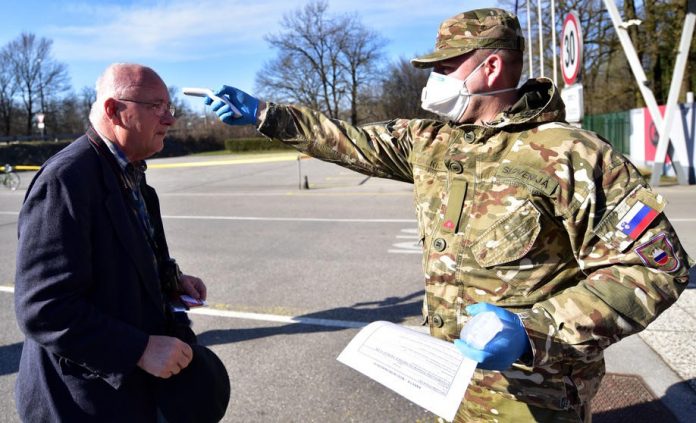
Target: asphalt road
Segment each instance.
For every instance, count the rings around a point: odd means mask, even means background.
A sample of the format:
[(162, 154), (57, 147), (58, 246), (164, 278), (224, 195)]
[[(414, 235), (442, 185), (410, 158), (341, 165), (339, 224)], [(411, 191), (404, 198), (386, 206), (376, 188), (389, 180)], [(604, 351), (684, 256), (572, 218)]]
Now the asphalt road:
[[(149, 181), (159, 192), (170, 250), (185, 272), (202, 277), (208, 286), (210, 310), (227, 312), (234, 317), (193, 315), (194, 327), (202, 343), (210, 346), (225, 362), (232, 382), (232, 397), (224, 421), (313, 422), (436, 422), (436, 417), (334, 360), (357, 331), (355, 326), (378, 319), (418, 326), (423, 292), (422, 274), (410, 185), (363, 176), (316, 160), (296, 160), (286, 155), (274, 161), (232, 160), (228, 156), (153, 160), (147, 173)], [(31, 174), (23, 172), (21, 189), (14, 193), (0, 188), (0, 319), (0, 422), (18, 422), (13, 401), (13, 389), (23, 337), (16, 326), (11, 293), (14, 277), (17, 214)], [(689, 207), (693, 208), (694, 195), (684, 196), (684, 190), (696, 191), (691, 187), (674, 187), (661, 190), (671, 202), (667, 212), (680, 233), (693, 233), (695, 225)], [(696, 239), (682, 235), (682, 241), (692, 256), (696, 253)], [(294, 316), (316, 324), (275, 321)], [(307, 175), (310, 190), (298, 189)], [(176, 166), (184, 162), (196, 162), (197, 166)]]
[[(185, 272), (202, 277), (208, 286), (210, 309), (259, 314), (259, 318), (192, 315), (200, 341), (218, 353), (228, 368), (232, 384), (232, 398), (224, 421), (345, 422), (355, 421), (426, 422), (436, 421), (434, 416), (335, 360), (358, 329), (347, 327), (378, 320), (418, 325), (423, 292), (422, 277), (410, 185), (366, 177), (316, 160), (296, 161), (294, 155), (285, 161), (193, 167), (156, 167), (184, 161), (229, 161), (230, 157), (153, 160), (148, 171), (148, 182), (158, 190), (170, 250)], [(11, 293), (0, 291), (0, 421), (18, 421), (13, 402), (13, 387), (23, 338), (16, 326)], [(17, 212), (32, 174), (23, 172), (21, 189), (15, 193), (0, 189), (0, 287), (12, 287), (14, 278)], [(298, 316), (320, 324), (283, 323), (264, 320), (267, 315), (283, 318)], [(300, 190), (299, 165), (311, 188)]]

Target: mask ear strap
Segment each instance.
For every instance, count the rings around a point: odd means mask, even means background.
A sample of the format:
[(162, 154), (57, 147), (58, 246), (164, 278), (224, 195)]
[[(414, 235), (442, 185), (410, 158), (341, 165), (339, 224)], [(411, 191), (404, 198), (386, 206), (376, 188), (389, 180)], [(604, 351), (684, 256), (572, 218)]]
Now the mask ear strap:
[(489, 58), (500, 50), (500, 48), (496, 49), (491, 53), (480, 63), (476, 66), (464, 80), (465, 83), (471, 76), (472, 76), (481, 68), (483, 67), (488, 59)]
[(517, 90), (517, 87), (511, 87), (513, 88), (509, 88), (492, 91), (486, 92), (469, 94), (472, 96), (484, 96), (493, 95), (498, 93), (512, 91)]

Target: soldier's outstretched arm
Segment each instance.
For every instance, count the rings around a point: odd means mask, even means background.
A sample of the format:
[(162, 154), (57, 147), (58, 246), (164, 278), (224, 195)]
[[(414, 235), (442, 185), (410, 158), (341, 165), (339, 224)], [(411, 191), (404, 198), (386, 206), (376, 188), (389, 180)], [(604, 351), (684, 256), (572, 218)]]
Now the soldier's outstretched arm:
[(305, 107), (267, 103), (256, 98), (234, 87), (224, 86), (214, 93), (218, 100), (209, 97), (205, 99), (222, 121), (231, 125), (255, 124), (260, 133), (271, 139), (278, 140), (302, 152), (325, 161), (332, 162), (367, 175), (392, 179), (408, 182), (413, 182), (412, 170), (408, 160), (412, 147), (409, 125), (410, 121), (402, 119), (362, 126), (355, 126), (343, 121), (330, 118), (320, 112)]

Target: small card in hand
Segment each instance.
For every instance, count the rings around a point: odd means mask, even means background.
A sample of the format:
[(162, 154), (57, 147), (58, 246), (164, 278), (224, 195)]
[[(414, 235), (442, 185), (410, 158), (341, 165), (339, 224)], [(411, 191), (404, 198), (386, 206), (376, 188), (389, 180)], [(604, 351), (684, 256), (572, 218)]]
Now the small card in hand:
[(182, 303), (188, 307), (191, 308), (202, 306), (207, 306), (207, 302), (203, 300), (199, 300), (192, 297), (184, 294), (185, 295), (180, 295), (179, 297)]

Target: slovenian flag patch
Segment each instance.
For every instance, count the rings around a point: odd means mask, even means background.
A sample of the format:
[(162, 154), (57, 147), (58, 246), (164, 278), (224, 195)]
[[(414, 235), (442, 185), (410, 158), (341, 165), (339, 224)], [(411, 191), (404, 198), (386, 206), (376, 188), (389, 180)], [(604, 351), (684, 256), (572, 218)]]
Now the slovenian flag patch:
[(632, 239), (637, 239), (645, 229), (655, 218), (660, 213), (638, 200), (623, 217), (616, 226), (619, 230)]

